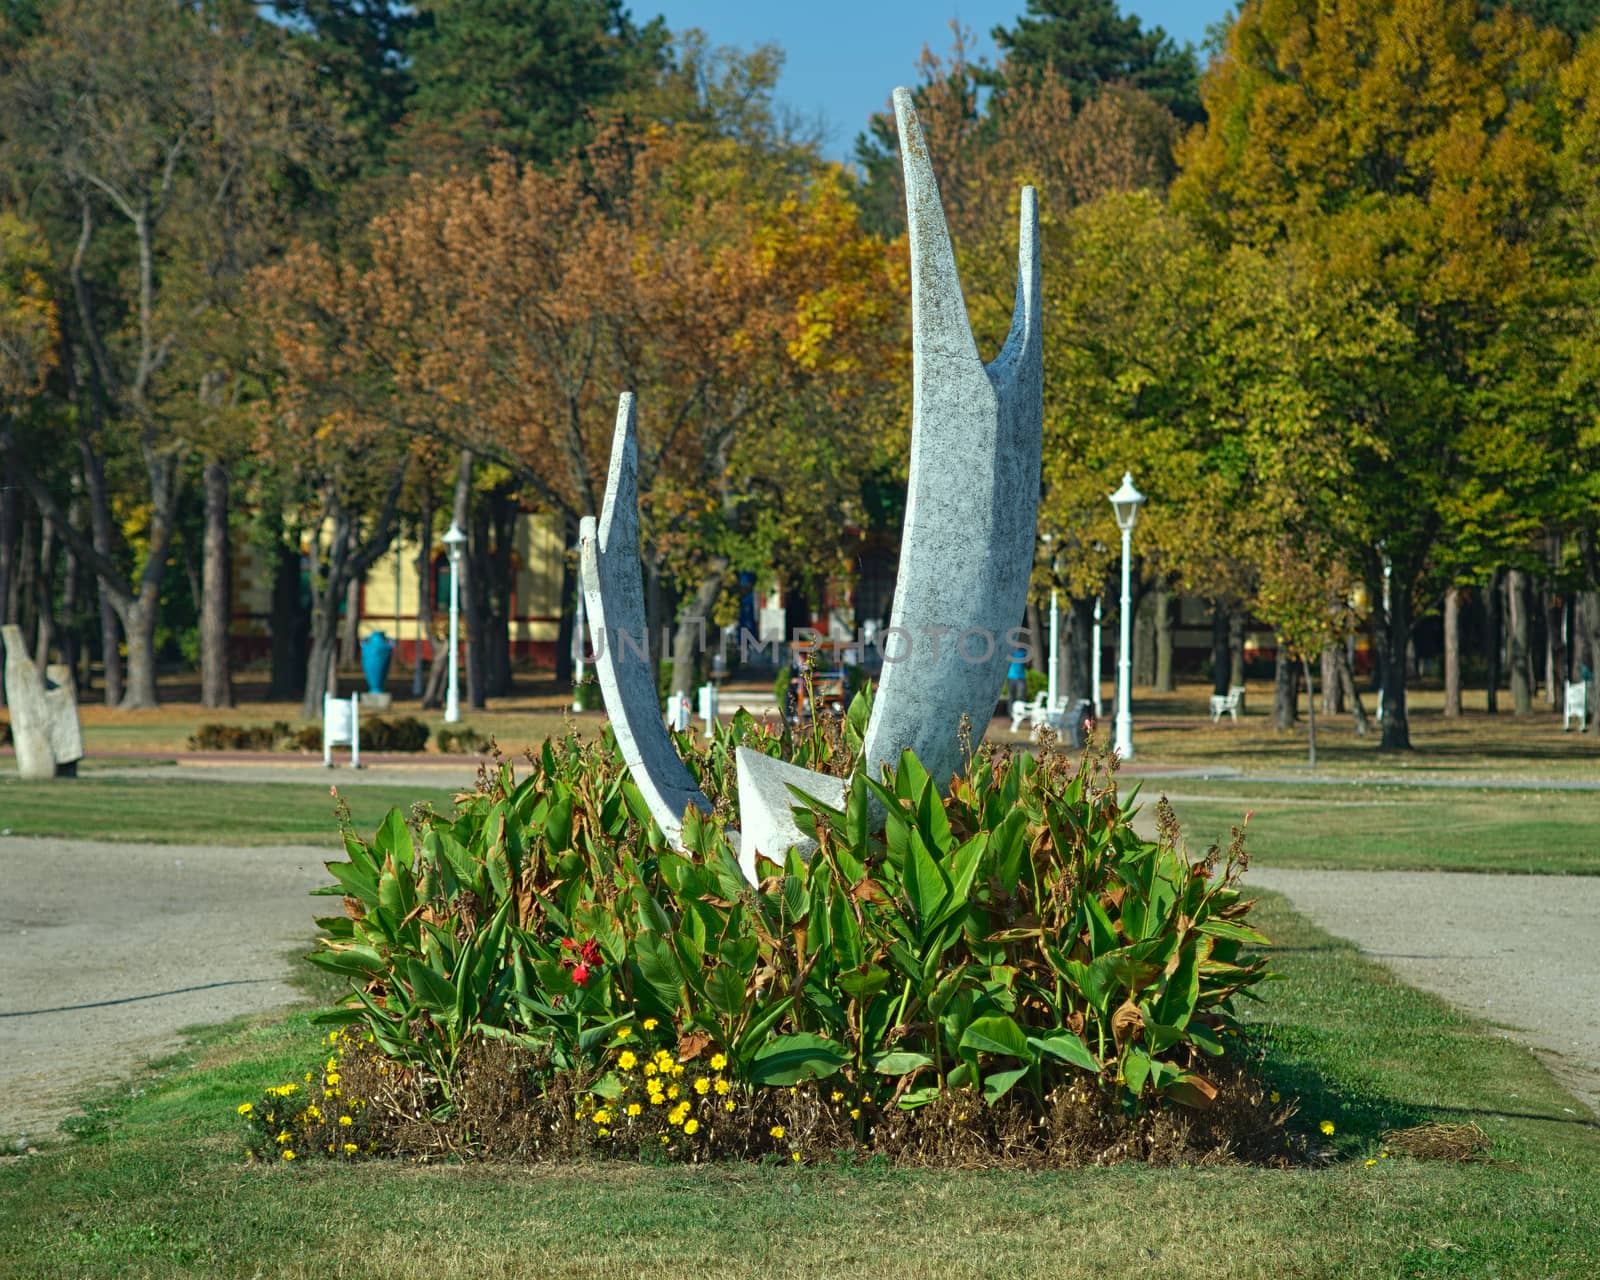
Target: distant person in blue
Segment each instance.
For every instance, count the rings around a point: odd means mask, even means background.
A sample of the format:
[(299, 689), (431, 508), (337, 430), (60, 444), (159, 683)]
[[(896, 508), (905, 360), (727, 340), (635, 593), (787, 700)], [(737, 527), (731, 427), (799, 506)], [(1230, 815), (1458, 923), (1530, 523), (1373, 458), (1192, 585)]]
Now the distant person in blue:
[(1027, 657), (1027, 650), (1020, 646), (1013, 651), (1007, 673), (1007, 680), (1010, 702), (1026, 701), (1026, 672), (1024, 664)]

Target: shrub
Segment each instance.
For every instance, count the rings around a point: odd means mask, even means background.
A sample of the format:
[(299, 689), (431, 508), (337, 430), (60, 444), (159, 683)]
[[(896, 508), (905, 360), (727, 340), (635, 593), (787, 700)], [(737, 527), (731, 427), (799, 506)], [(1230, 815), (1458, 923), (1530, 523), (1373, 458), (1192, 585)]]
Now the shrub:
[(1027, 667), (1024, 674), (1025, 678), (1026, 699), (1031, 701), (1048, 688), (1048, 674)]
[[(290, 727), (286, 722), (278, 721), (267, 725), (244, 726), (216, 723), (200, 725), (188, 740), (188, 749), (198, 751), (270, 751), (278, 749), (281, 743), (291, 735)], [(317, 743), (320, 750), (320, 729)]]
[[(456, 1100), (464, 1056), (487, 1039), (524, 1051), (537, 1093), (591, 1080), (595, 1099), (621, 1099), (630, 1085), (619, 1065), (626, 1029), (654, 1020), (675, 1063), (722, 1060), (729, 1085), (760, 1092), (813, 1080), (883, 1114), (911, 1110), (963, 1092), (1042, 1117), (1076, 1086), (1135, 1116), (1163, 1100), (1205, 1108), (1217, 1094), (1212, 1068), (1235, 1029), (1233, 999), (1265, 976), (1237, 878), (1246, 863), (1239, 841), (1191, 862), (1164, 803), (1154, 844), (1133, 832), (1105, 756), (978, 754), (944, 799), (909, 753), (878, 783), (854, 767), (871, 701), (863, 695), (845, 719), (774, 737), (742, 713), (698, 752), (679, 742), (716, 813), (685, 821), (686, 854), (670, 850), (620, 763), (614, 743), (546, 742), (520, 784), (505, 764), (449, 815), (418, 813), (417, 836), (395, 810), (370, 844), (347, 833), (348, 862), (330, 863), (346, 913), (320, 921), (329, 934), (312, 960), (353, 980), (353, 992), (329, 1020), (364, 1023), (380, 1052), (405, 1064), (447, 1104)], [(792, 855), (753, 888), (743, 881), (728, 836), (739, 744), (851, 779), (843, 811), (810, 803), (801, 819), (819, 843), (809, 862)]]
[[(429, 736), (428, 728), (422, 721), (410, 716), (392, 719), (380, 717), (363, 718), (360, 727), (361, 744), (364, 749), (376, 752), (392, 752), (413, 753), (425, 750)], [(320, 735), (317, 742), (320, 750)]]
[(453, 730), (448, 727), (441, 727), (436, 734), (436, 742), (439, 752), (443, 754), (458, 754), (481, 755), (489, 752), (492, 746), (492, 742), (470, 726), (462, 726)]
[(341, 1073), (349, 1055), (360, 1047), (360, 1036), (348, 1028), (331, 1031), (325, 1039), (326, 1062), (304, 1073), (302, 1079), (267, 1087), (255, 1101), (242, 1103), (235, 1109), (246, 1130), (245, 1147), (250, 1158), (283, 1161), (319, 1156), (349, 1160), (375, 1150), (370, 1134), (368, 1099), (353, 1092)]

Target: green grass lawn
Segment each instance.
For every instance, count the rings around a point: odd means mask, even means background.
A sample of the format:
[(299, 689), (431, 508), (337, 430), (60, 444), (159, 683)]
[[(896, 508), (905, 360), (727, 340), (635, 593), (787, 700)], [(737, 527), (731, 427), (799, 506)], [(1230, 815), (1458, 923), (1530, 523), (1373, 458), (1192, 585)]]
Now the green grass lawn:
[(1511, 873), (1600, 874), (1600, 792), (1459, 790), (1370, 784), (1327, 786), (1153, 779), (1143, 782), (1140, 794), (1148, 815), (1159, 795), (1168, 793), (1183, 830), (1195, 850), (1221, 838), (1250, 810), (1248, 850), (1264, 866), (1352, 869), (1490, 871)]
[[(233, 1106), (317, 1057), (316, 1033), (303, 1016), (206, 1035), (185, 1060), (169, 1064), (94, 1113), (83, 1141), (0, 1166), (0, 1277), (433, 1276), (867, 1277), (1070, 1276), (1591, 1276), (1600, 1253), (1600, 1131), (1526, 1051), (1402, 983), (1268, 897), (1259, 910), (1286, 982), (1271, 984), (1251, 1026), (1273, 1085), (1301, 1101), (1300, 1126), (1334, 1121), (1334, 1161), (1298, 1170), (1108, 1168), (1043, 1174), (853, 1168), (649, 1167), (619, 1163), (537, 1169), (389, 1164), (252, 1167), (243, 1162)], [(1492, 1160), (1468, 1165), (1377, 1158), (1382, 1130), (1428, 1119), (1477, 1121), (1493, 1138)]]
[[(330, 842), (337, 834), (333, 801), (324, 783), (243, 783), (155, 778), (100, 778), (89, 776), (70, 781), (22, 782), (12, 777), (0, 781), (0, 827), (15, 835), (44, 835), (121, 841), (245, 845)], [(429, 802), (442, 809), (450, 808), (451, 791), (399, 785), (358, 785), (341, 789), (358, 830), (372, 832), (392, 806), (408, 810), (416, 802)]]

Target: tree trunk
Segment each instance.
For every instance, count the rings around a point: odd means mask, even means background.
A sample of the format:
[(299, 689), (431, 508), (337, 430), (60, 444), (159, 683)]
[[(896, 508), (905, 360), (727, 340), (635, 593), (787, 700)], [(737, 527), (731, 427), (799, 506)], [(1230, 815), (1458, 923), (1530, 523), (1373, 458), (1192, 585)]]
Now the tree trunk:
[(1229, 616), (1229, 687), (1243, 686), (1246, 681), (1245, 652), (1245, 634), (1246, 614), (1241, 610), (1233, 610)]
[(1213, 695), (1224, 696), (1229, 692), (1230, 659), (1228, 614), (1221, 602), (1213, 602), (1212, 619), (1212, 641)]
[(158, 600), (145, 598), (141, 592), (141, 598), (117, 603), (117, 612), (127, 643), (126, 685), (120, 707), (127, 709), (148, 709), (158, 706), (157, 671), (155, 644), (155, 631), (158, 618)]
[(34, 577), (35, 615), (35, 664), (41, 672), (49, 662), (51, 650), (54, 646), (56, 629), (55, 608), (55, 568), (58, 551), (58, 542), (53, 520), (47, 515), (41, 519), (41, 534), (36, 571)]
[(275, 556), (271, 612), (271, 675), (268, 698), (273, 701), (291, 701), (303, 695), (307, 673), (307, 623), (302, 592), (302, 557), (296, 549), (278, 542), (275, 547)]
[(1155, 676), (1155, 688), (1157, 692), (1170, 693), (1176, 691), (1174, 664), (1174, 629), (1173, 616), (1174, 594), (1164, 585), (1156, 589), (1154, 596), (1155, 646), (1156, 653)]
[(1049, 666), (1049, 640), (1048, 621), (1037, 603), (1031, 601), (1027, 605), (1025, 623), (1032, 641), (1031, 650), (1032, 654), (1031, 669), (1048, 675)]
[(1297, 721), (1298, 675), (1294, 662), (1290, 658), (1283, 636), (1278, 636), (1276, 645), (1274, 705), (1274, 726), (1280, 731), (1291, 729)]
[[(4, 469), (0, 473), (0, 624), (16, 623), (14, 589), (17, 579), (18, 510), (20, 495), (15, 469), (7, 454)], [(0, 708), (6, 705), (4, 681), (0, 678)]]
[(1301, 663), (1306, 683), (1308, 710), (1308, 739), (1309, 767), (1314, 770), (1317, 762), (1315, 685), (1309, 660), (1303, 657)]
[(1335, 654), (1338, 678), (1344, 698), (1351, 710), (1354, 730), (1357, 736), (1365, 737), (1369, 731), (1369, 722), (1355, 681), (1347, 647), (1337, 646)]
[[(417, 554), (414, 561), (417, 596), (417, 637), (412, 676), (412, 695), (420, 699), (424, 696), (425, 681), (430, 682), (431, 668), (437, 666), (437, 647), (432, 644), (432, 625), (434, 590), (433, 571), (433, 527), (434, 495), (431, 477), (425, 477), (421, 488), (417, 538)], [(430, 668), (425, 675), (424, 663), (425, 657), (430, 660)]]
[(1383, 715), (1380, 751), (1411, 751), (1407, 703), (1405, 651), (1410, 637), (1413, 575), (1396, 572), (1391, 586), (1389, 612), (1380, 630), (1380, 642), (1383, 658)]
[[(1090, 597), (1075, 597), (1070, 600), (1067, 610), (1067, 623), (1063, 640), (1066, 650), (1064, 659), (1058, 659), (1058, 683), (1064, 683), (1064, 689), (1058, 689), (1058, 696), (1063, 696), (1069, 708), (1084, 699), (1092, 699), (1092, 656), (1094, 620), (1093, 616), (1094, 602)], [(1114, 664), (1111, 669), (1115, 673), (1118, 669)]]
[(1510, 678), (1514, 715), (1524, 716), (1532, 713), (1531, 660), (1531, 643), (1528, 592), (1528, 575), (1525, 570), (1513, 568), (1505, 575)]
[(228, 527), (229, 477), (226, 467), (217, 459), (206, 464), (203, 475), (205, 520), (202, 573), (202, 602), (200, 626), (200, 649), (203, 705), (208, 708), (230, 708), (234, 702), (228, 646), (231, 614), (231, 570)]
[(338, 614), (337, 668), (347, 670), (360, 665), (360, 641), (359, 626), (361, 618), (363, 579), (358, 577), (350, 579), (343, 593), (342, 608)]
[(1444, 593), (1443, 640), (1444, 716), (1450, 718), (1460, 717), (1462, 713), (1460, 648), (1460, 587), (1452, 586)]
[(490, 632), (490, 566), (489, 531), (490, 523), (487, 496), (479, 496), (470, 515), (470, 536), (465, 552), (470, 565), (466, 577), (465, 616), (467, 636), (467, 692), (469, 705), (476, 710), (486, 708), (489, 649), (492, 643)]
[(1343, 712), (1342, 688), (1338, 673), (1338, 660), (1337, 645), (1329, 644), (1324, 647), (1321, 655), (1322, 711), (1329, 716)]
[(1492, 715), (1498, 713), (1498, 694), (1501, 676), (1502, 632), (1502, 592), (1503, 570), (1497, 567), (1493, 572), (1485, 598), (1486, 608), (1486, 618), (1484, 642), (1486, 665), (1486, 712)]
[(575, 674), (572, 656), (573, 632), (577, 619), (577, 598), (580, 587), (577, 570), (576, 527), (569, 518), (562, 522), (562, 546), (573, 548), (563, 555), (560, 595), (560, 613), (555, 660), (555, 678), (558, 684), (564, 687), (572, 682)]
[(1132, 677), (1134, 685), (1140, 687), (1153, 687), (1156, 678), (1155, 625), (1153, 611), (1135, 606), (1132, 633)]
[(1565, 685), (1568, 678), (1568, 641), (1566, 633), (1567, 608), (1565, 598), (1552, 587), (1545, 595), (1545, 613), (1548, 644), (1547, 701), (1554, 709), (1561, 709)]
[(721, 590), (725, 562), (718, 560), (712, 562), (708, 572), (684, 604), (674, 627), (672, 648), (673, 692), (685, 695), (691, 695), (697, 682), (711, 615)]
[(504, 697), (512, 694), (511, 619), (515, 573), (513, 557), (513, 547), (518, 509), (511, 490), (502, 486), (495, 489), (489, 496), (488, 515), (491, 543), (488, 555), (486, 666), (485, 686), (488, 696)]

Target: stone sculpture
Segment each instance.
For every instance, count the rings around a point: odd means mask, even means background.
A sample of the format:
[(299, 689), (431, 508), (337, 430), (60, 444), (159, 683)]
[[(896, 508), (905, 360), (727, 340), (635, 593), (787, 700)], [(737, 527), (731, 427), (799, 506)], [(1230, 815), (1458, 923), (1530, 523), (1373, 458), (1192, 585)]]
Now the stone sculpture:
[(62, 667), (47, 667), (48, 678), (42, 678), (29, 654), (20, 628), (10, 623), (0, 628), (5, 650), (5, 686), (12, 736), (19, 774), (29, 780), (75, 775), (77, 762), (84, 754), (74, 691), (68, 671)]
[[(959, 729), (964, 718), (980, 736), (992, 713), (1013, 643), (1009, 637), (1024, 609), (1036, 534), (1042, 438), (1042, 359), (1037, 202), (1032, 187), (1022, 189), (1017, 294), (1010, 334), (995, 361), (984, 366), (972, 335), (935, 177), (910, 93), (902, 87), (894, 95), (906, 190), (912, 272), (913, 418), (907, 510), (890, 628), (883, 635), (884, 671), (866, 733), (864, 766), (875, 775), (909, 748), (944, 786), (959, 765)], [(596, 636), (600, 687), (625, 760), (660, 827), (678, 845), (687, 806), (710, 810), (663, 726), (649, 661), (625, 651), (630, 639), (642, 651), (645, 633), (642, 572), (639, 561), (634, 397), (621, 398), (602, 515), (580, 526), (580, 559), (585, 601)], [(757, 852), (780, 861), (789, 848), (808, 846), (790, 811), (796, 791), (840, 808), (844, 782), (743, 749), (737, 753), (740, 810), (746, 828), (738, 840), (740, 865), (753, 880)]]

